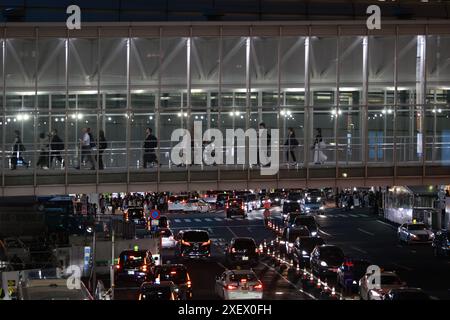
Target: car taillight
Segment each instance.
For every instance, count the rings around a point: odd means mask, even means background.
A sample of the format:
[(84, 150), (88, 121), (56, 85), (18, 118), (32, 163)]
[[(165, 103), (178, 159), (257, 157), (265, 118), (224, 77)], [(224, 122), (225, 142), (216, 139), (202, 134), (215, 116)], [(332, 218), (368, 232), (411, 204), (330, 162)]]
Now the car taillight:
[(174, 275), (178, 272), (174, 271), (171, 271), (170, 274), (172, 275)]
[(187, 280), (187, 287), (189, 287), (190, 288), (192, 284), (193, 283), (189, 280), (188, 282)]
[(233, 248), (231, 248), (231, 252), (234, 253), (236, 252), (236, 250), (233, 246)]
[(245, 207), (243, 203), (241, 206), (241, 210), (242, 208), (244, 211)]
[(143, 265), (141, 268), (141, 271), (146, 272), (148, 271), (147, 265)]
[(262, 290), (263, 288), (263, 287), (262, 283), (260, 283), (256, 285), (253, 287), (255, 290)]
[(119, 270), (120, 270), (121, 266), (118, 264), (117, 266), (116, 264), (116, 269)]
[(181, 244), (184, 245), (190, 246), (191, 244), (192, 243), (183, 240), (182, 239)]
[(244, 278), (239, 281), (242, 283), (247, 283), (247, 279)]
[(255, 253), (259, 253), (259, 249), (257, 248), (255, 248)]
[(236, 290), (238, 287), (234, 285), (227, 285), (226, 289), (229, 290)]
[(210, 245), (211, 241), (212, 240), (208, 240), (208, 241), (202, 243), (202, 246)]

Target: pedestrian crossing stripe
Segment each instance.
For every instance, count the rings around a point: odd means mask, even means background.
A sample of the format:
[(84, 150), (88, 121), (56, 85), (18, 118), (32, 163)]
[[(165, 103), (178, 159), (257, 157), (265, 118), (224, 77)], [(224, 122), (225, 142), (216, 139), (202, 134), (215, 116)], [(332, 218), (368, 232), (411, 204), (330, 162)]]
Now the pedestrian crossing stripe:
[(206, 221), (211, 222), (212, 220), (213, 219), (207, 218), (205, 218)]
[(349, 216), (354, 217), (358, 217), (358, 215), (350, 214), (349, 215)]
[(185, 222), (191, 222), (191, 219), (184, 219)]
[(220, 218), (215, 218), (216, 221), (222, 221), (222, 219)]
[(174, 222), (179, 223), (182, 221), (179, 219), (174, 219)]
[(199, 222), (203, 221), (199, 219), (194, 219), (194, 221)]

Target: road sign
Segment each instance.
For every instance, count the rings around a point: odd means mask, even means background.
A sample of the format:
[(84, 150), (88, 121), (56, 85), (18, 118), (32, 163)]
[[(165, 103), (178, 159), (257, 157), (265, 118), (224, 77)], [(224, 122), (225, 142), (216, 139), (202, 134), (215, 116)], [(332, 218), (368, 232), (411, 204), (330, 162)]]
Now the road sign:
[(150, 215), (151, 219), (155, 219), (155, 220), (160, 218), (160, 211), (156, 209), (152, 211)]

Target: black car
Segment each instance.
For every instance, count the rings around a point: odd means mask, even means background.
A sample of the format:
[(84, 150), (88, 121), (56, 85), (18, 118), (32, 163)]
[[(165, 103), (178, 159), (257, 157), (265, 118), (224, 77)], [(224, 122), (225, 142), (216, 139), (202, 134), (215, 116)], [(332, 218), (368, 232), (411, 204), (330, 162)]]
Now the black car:
[(425, 300), (431, 300), (431, 297), (421, 289), (419, 288), (405, 288), (407, 287), (403, 288), (392, 289), (385, 295), (383, 296), (384, 300), (389, 300), (393, 301), (398, 300), (396, 301), (403, 300), (410, 300), (414, 301)]
[(301, 192), (289, 192), (289, 193), (285, 201), (286, 202), (295, 202), (300, 203), (303, 196)]
[(293, 225), (294, 222), (297, 217), (304, 216), (304, 214), (300, 212), (289, 212), (284, 220), (284, 221), (286, 227), (289, 226)]
[(217, 208), (221, 208), (225, 207), (227, 201), (229, 200), (230, 196), (228, 193), (218, 193), (217, 195), (216, 206)]
[(248, 266), (246, 265), (255, 266), (259, 263), (259, 252), (255, 242), (253, 238), (245, 237), (240, 238), (233, 238), (229, 246), (227, 246), (225, 256), (227, 264), (232, 267), (237, 266)]
[(281, 206), (282, 194), (277, 192), (275, 193), (270, 193), (269, 196), (270, 201), (272, 206)]
[(183, 230), (178, 233), (177, 238), (177, 246), (176, 251), (178, 256), (182, 258), (203, 258), (210, 257), (211, 251), (211, 241), (208, 232), (201, 230)]
[(301, 237), (297, 238), (291, 251), (294, 261), (298, 265), (304, 267), (309, 266), (311, 253), (316, 246), (320, 246), (326, 243), (323, 238), (317, 237)]
[(126, 209), (125, 210), (123, 214), (123, 218), (125, 222), (132, 222), (138, 226), (142, 227), (146, 227), (147, 225), (147, 220), (145, 216), (144, 209), (141, 207), (130, 207)]
[(245, 217), (246, 215), (245, 204), (243, 199), (237, 198), (232, 198), (234, 199), (230, 199), (227, 201), (225, 210), (226, 212), (226, 217), (229, 218), (232, 216), (241, 215), (239, 216)]
[(170, 224), (169, 225), (169, 220), (167, 216), (160, 216), (159, 221), (159, 228), (164, 229), (165, 229), (169, 228)]
[(317, 222), (313, 216), (299, 216), (297, 217), (296, 217), (292, 225), (297, 227), (300, 226), (306, 226), (310, 232), (313, 237), (318, 235), (318, 231), (319, 231)]
[(146, 282), (142, 284), (139, 290), (139, 296), (138, 300), (179, 300), (178, 289), (174, 283), (170, 281), (161, 281), (160, 283), (150, 282)]
[(155, 263), (152, 257), (152, 253), (147, 250), (125, 250), (120, 253), (117, 265), (115, 267), (115, 277), (116, 285), (121, 286), (132, 286), (136, 284), (141, 284), (142, 282), (149, 281), (153, 279), (153, 272)]
[(372, 264), (368, 261), (363, 259), (356, 259), (346, 258), (339, 268), (337, 274), (337, 279), (338, 285), (342, 287), (346, 292), (357, 293), (359, 288), (359, 281), (366, 273), (368, 267)]
[(345, 256), (342, 250), (338, 247), (334, 245), (323, 245), (315, 247), (315, 248), (311, 254), (310, 262), (310, 266), (313, 273), (320, 276), (325, 275), (332, 275), (336, 276), (338, 269), (342, 264), (344, 262)]
[(287, 218), (286, 217), (289, 212), (300, 212), (300, 203), (296, 202), (286, 202), (286, 200), (283, 204), (283, 218)]
[(298, 226), (300, 227), (288, 227), (284, 228), (279, 248), (281, 253), (289, 253), (293, 247), (295, 242), (297, 238), (309, 237), (311, 236), (309, 231), (307, 227), (303, 226)]
[(159, 281), (172, 281), (176, 285), (178, 290), (177, 292), (180, 298), (184, 300), (188, 299), (192, 299), (192, 282), (190, 276), (186, 267), (182, 264), (163, 264), (155, 267), (154, 276)]
[(450, 231), (445, 229), (437, 232), (435, 234), (432, 244), (434, 255), (438, 257), (449, 256), (450, 252)]

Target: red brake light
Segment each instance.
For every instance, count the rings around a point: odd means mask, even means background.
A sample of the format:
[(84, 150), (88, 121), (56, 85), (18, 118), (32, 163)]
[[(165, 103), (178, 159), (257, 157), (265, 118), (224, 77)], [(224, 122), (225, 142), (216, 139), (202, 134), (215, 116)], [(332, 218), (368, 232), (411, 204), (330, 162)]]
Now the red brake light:
[(246, 283), (247, 281), (248, 280), (244, 278), (239, 281), (242, 283)]
[(206, 241), (208, 242), (204, 242), (203, 241), (202, 246), (209, 245), (210, 245), (211, 241), (211, 240)]
[(233, 246), (233, 248), (231, 248), (231, 252), (234, 253), (236, 252), (236, 250)]
[(192, 243), (183, 240), (180, 242), (184, 245), (190, 246), (191, 244)]
[(347, 262), (344, 262), (344, 266), (349, 267), (353, 267), (354, 266), (353, 262), (349, 261), (345, 261)]
[(229, 285), (225, 288), (227, 288), (227, 290), (236, 290), (237, 288), (237, 286), (233, 285)]
[(263, 285), (260, 283), (256, 285), (255, 284), (254, 289), (260, 290), (263, 289)]
[(191, 287), (192, 284), (190, 280), (188, 281), (187, 282), (187, 286), (190, 287)]
[(146, 272), (147, 272), (148, 268), (147, 270), (147, 265), (143, 265), (141, 268), (141, 271)]
[(170, 274), (172, 275), (174, 275), (178, 272), (174, 271), (171, 271)]

